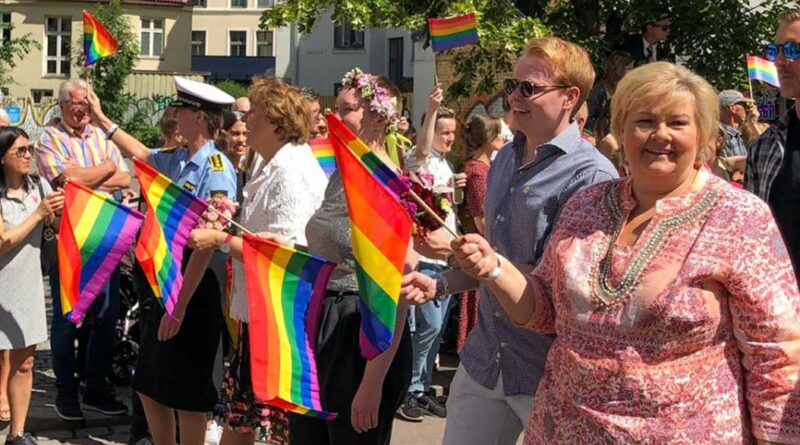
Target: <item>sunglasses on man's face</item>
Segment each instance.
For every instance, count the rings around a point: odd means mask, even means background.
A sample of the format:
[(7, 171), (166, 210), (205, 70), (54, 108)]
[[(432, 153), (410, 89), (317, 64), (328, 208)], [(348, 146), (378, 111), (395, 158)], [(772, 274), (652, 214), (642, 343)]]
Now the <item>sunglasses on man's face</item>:
[(671, 25), (667, 24), (668, 25), (663, 25), (655, 24), (652, 26), (660, 28), (661, 30), (665, 32), (669, 32), (671, 29)]
[(519, 87), (520, 95), (525, 98), (530, 98), (531, 96), (540, 94), (553, 89), (568, 88), (568, 85), (553, 84), (555, 85), (537, 85), (527, 80), (507, 79), (504, 82), (504, 90), (507, 96), (511, 96)]
[(794, 61), (800, 58), (800, 43), (790, 41), (783, 44), (771, 43), (765, 46), (764, 53), (765, 57), (770, 61), (775, 62), (778, 58), (781, 52), (782, 52), (785, 58), (790, 61)]
[(26, 154), (33, 156), (35, 152), (35, 146), (33, 145), (30, 145), (26, 146), (18, 147), (17, 151), (14, 153), (17, 158), (24, 158)]

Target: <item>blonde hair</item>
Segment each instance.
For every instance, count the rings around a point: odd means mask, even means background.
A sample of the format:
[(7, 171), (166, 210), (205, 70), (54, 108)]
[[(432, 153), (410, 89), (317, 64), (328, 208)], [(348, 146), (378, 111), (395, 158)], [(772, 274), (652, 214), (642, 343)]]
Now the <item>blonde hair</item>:
[(665, 62), (656, 62), (641, 66), (629, 72), (619, 83), (611, 102), (611, 131), (617, 140), (622, 141), (622, 134), (626, 118), (630, 112), (650, 104), (664, 104), (681, 97), (689, 97), (694, 107), (695, 120), (698, 130), (698, 154), (701, 161), (708, 158), (708, 145), (716, 136), (719, 113), (719, 104), (717, 94), (713, 87), (702, 77), (681, 66)]
[(554, 83), (577, 87), (580, 91), (579, 99), (575, 106), (576, 110), (586, 101), (595, 79), (595, 73), (588, 54), (585, 49), (575, 44), (556, 37), (542, 37), (530, 40), (523, 50), (523, 54), (530, 56), (538, 56), (545, 60), (549, 65), (554, 77)]
[(780, 17), (780, 23), (792, 23), (796, 21), (800, 21), (800, 9), (796, 8), (792, 8), (794, 9), (789, 9), (783, 12)]
[(249, 98), (252, 103), (260, 104), (268, 120), (276, 126), (276, 131), (284, 141), (300, 144), (307, 142), (310, 137), (310, 131), (313, 124), (308, 104), (299, 91), (282, 80), (263, 76), (253, 78), (249, 91)]

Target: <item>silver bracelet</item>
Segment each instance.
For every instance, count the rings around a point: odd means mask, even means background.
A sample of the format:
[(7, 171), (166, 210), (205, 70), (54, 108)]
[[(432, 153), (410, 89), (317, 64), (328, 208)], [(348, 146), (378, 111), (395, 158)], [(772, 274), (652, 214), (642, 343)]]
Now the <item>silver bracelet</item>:
[(483, 281), (487, 281), (490, 282), (494, 281), (501, 275), (502, 271), (502, 257), (498, 254), (497, 256), (496, 254), (497, 260), (497, 265)]
[(111, 140), (114, 134), (119, 128), (120, 127), (116, 124), (112, 124), (112, 125), (106, 133), (105, 132), (106, 139)]
[(441, 301), (441, 298), (446, 296), (450, 294), (450, 290), (449, 283), (447, 279), (443, 273), (437, 273), (434, 278), (437, 283), (436, 289), (436, 293), (433, 298), (437, 301)]

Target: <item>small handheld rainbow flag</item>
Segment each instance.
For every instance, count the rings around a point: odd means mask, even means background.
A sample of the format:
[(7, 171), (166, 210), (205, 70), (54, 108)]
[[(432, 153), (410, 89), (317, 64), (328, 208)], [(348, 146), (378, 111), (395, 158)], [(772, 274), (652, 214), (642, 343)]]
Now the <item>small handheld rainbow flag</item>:
[(476, 17), (474, 13), (442, 19), (430, 18), (428, 19), (430, 31), (432, 48), (434, 52), (439, 52), (471, 44), (478, 42), (477, 23)]
[(141, 190), (147, 204), (147, 210), (142, 231), (135, 249), (135, 254), (156, 297), (163, 305), (167, 313), (172, 315), (183, 281), (181, 269), (184, 250), (190, 233), (199, 218), (208, 207), (207, 203), (192, 194), (147, 164), (139, 160), (134, 160), (134, 169), (141, 186)]
[(342, 180), (347, 203), (356, 273), (361, 298), (359, 304), (361, 315), (360, 347), (362, 356), (370, 360), (383, 352), (391, 345), (395, 327), (401, 280), (413, 222), (397, 198), (408, 186), (361, 141), (353, 135), (336, 116), (330, 113), (327, 117), (337, 164)]
[(758, 80), (767, 83), (776, 87), (780, 87), (780, 84), (777, 69), (774, 63), (757, 56), (748, 56), (747, 59), (748, 73), (750, 80)]
[(330, 177), (336, 169), (335, 156), (334, 158), (333, 148), (329, 139), (320, 137), (309, 140), (309, 144), (316, 159), (327, 176)]
[(132, 244), (144, 218), (142, 214), (112, 199), (76, 183), (67, 182), (64, 190), (65, 200), (59, 231), (57, 251), (60, 282), (60, 295), (64, 317), (76, 324), (81, 322), (86, 312), (104, 287), (124, 255)]
[(258, 400), (292, 412), (330, 420), (336, 415), (322, 410), (314, 349), (317, 328), (325, 290), (335, 264), (296, 250), (245, 233), (243, 247), (243, 254), (248, 302), (248, 316), (253, 390)]
[(88, 66), (105, 57), (112, 55), (118, 49), (118, 42), (102, 24), (93, 16), (87, 11), (83, 10), (84, 48), (84, 55), (85, 57), (84, 66)]

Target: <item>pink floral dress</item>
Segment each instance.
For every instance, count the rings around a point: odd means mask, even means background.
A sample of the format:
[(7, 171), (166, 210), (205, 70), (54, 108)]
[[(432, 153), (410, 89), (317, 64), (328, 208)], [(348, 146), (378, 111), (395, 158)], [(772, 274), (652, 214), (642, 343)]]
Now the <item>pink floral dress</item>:
[(608, 245), (636, 204), (631, 195), (630, 178), (598, 184), (576, 194), (565, 206), (539, 266), (528, 278), (536, 290), (536, 312), (526, 326), (540, 333), (556, 333), (526, 431), (525, 444), (752, 444), (756, 438), (789, 444), (800, 444), (800, 296), (786, 249), (767, 205), (750, 193), (736, 189), (702, 169), (705, 185), (685, 196), (661, 200), (656, 207), (656, 215), (632, 247), (615, 244), (607, 258)]

